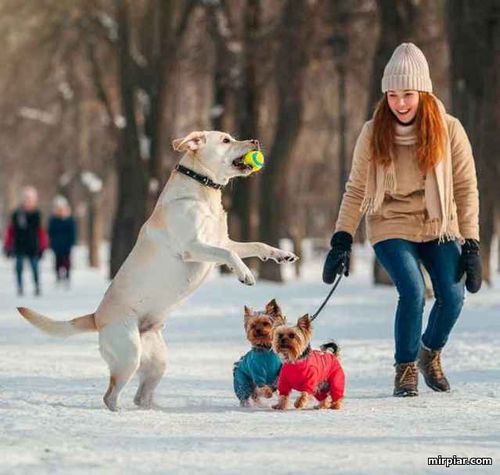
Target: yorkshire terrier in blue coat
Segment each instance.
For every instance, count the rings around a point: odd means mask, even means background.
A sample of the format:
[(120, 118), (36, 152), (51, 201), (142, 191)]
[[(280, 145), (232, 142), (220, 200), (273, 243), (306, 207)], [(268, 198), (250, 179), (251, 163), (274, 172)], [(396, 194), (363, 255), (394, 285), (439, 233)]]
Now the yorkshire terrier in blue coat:
[(271, 398), (276, 388), (277, 381), (281, 367), (281, 360), (272, 348), (272, 344), (275, 328), (286, 323), (278, 303), (273, 299), (266, 306), (265, 311), (257, 312), (245, 306), (244, 313), (244, 326), (247, 338), (253, 347), (241, 359), (234, 364), (233, 377), (233, 384), (235, 393), (240, 402), (240, 407), (250, 407), (250, 399), (255, 404), (259, 404), (260, 397)]

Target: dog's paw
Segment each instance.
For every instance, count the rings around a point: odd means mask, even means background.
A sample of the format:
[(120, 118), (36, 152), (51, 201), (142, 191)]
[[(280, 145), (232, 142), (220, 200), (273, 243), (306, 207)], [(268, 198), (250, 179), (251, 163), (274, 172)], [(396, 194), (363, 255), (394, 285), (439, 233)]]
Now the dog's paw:
[(278, 410), (285, 410), (286, 408), (286, 407), (279, 403), (276, 404), (271, 406), (273, 408), (271, 409)]
[(261, 387), (257, 387), (255, 391), (257, 396), (263, 397), (268, 399), (273, 397), (273, 389), (268, 386), (263, 386)]
[(294, 403), (294, 407), (297, 409), (302, 409), (306, 407), (308, 403), (308, 396), (301, 395)]
[(339, 410), (341, 409), (343, 404), (342, 400), (340, 400), (333, 402), (331, 405), (331, 409), (335, 410)]
[(244, 274), (238, 276), (239, 281), (244, 284), (250, 286), (251, 286), (255, 285), (256, 281), (255, 278), (251, 272), (252, 271), (250, 271), (243, 273)]
[(293, 253), (288, 251), (284, 251), (279, 249), (273, 249), (269, 258), (273, 260), (279, 264), (296, 262), (299, 258)]
[(120, 411), (120, 407), (117, 402), (116, 399), (113, 399), (105, 396), (103, 399), (103, 401), (108, 409), (113, 412), (118, 412)]
[(315, 406), (316, 411), (317, 410), (331, 409), (331, 402), (327, 400), (324, 400)]

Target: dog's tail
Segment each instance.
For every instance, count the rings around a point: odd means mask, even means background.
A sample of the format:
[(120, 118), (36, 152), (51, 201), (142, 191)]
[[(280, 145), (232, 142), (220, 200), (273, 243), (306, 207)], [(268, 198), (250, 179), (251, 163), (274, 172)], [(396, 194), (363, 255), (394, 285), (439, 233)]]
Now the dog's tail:
[(333, 354), (337, 356), (339, 355), (340, 349), (338, 345), (335, 341), (332, 340), (320, 346), (321, 351), (327, 352), (331, 352)]
[(54, 336), (63, 337), (71, 336), (79, 333), (97, 331), (95, 320), (95, 314), (91, 314), (75, 318), (68, 321), (58, 321), (51, 319), (32, 310), (24, 307), (18, 307), (17, 309), (22, 316), (33, 325), (44, 332)]

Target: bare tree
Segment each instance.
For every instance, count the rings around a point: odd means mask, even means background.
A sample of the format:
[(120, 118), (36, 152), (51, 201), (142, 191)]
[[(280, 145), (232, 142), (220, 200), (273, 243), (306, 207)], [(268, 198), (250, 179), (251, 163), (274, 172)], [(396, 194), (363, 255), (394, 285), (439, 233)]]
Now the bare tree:
[[(216, 58), (214, 70), (214, 95), (213, 126), (217, 129), (229, 128), (238, 138), (257, 138), (259, 133), (259, 111), (261, 100), (262, 79), (259, 79), (259, 64), (263, 64), (261, 48), (264, 36), (261, 30), (261, 0), (246, 0), (238, 5), (222, 1), (216, 2), (208, 7), (212, 21), (212, 31), (216, 47)], [(236, 181), (226, 193), (229, 211), (229, 224), (231, 235), (240, 240), (249, 241), (257, 239), (259, 219), (258, 212), (259, 195), (258, 190), (259, 175), (254, 175), (249, 179)], [(253, 258), (249, 264), (252, 268), (258, 264)]]
[(474, 2), (470, 0), (447, 0), (449, 40), (452, 60), (452, 103), (454, 113), (459, 117), (468, 133), (475, 155), (479, 181), (480, 203), (480, 227), (484, 277), (487, 282), (491, 284), (490, 253), (494, 232), (495, 215), (498, 211), (498, 183), (500, 179), (500, 170), (497, 154), (500, 149), (500, 138), (498, 132), (500, 125), (500, 115), (498, 108), (500, 97), (500, 2), (496, 0), (486, 0), (482, 2)]
[[(277, 101), (277, 121), (265, 175), (261, 179), (260, 197), (260, 239), (274, 246), (279, 246), (279, 239), (283, 237), (284, 219), (286, 215), (287, 195), (287, 177), (290, 172), (290, 158), (300, 130), (303, 111), (303, 99), (304, 79), (311, 53), (310, 48), (313, 23), (311, 17), (314, 11), (310, 1), (303, 0), (286, 0), (284, 4), (281, 18), (279, 44), (276, 65)], [(277, 281), (282, 280), (280, 267), (265, 262), (261, 267), (261, 278)]]
[[(161, 146), (165, 129), (163, 119), (166, 92), (169, 82), (169, 74), (175, 66), (179, 54), (181, 41), (191, 12), (197, 3), (193, 0), (184, 2), (172, 0), (151, 0), (145, 4), (137, 23), (132, 22), (138, 17), (131, 14), (131, 3), (126, 0), (114, 0), (117, 30), (116, 53), (118, 73), (120, 111), (123, 116), (123, 126), (119, 128), (119, 146), (117, 150), (117, 176), (118, 180), (117, 207), (113, 229), (110, 269), (111, 277), (115, 274), (123, 261), (133, 247), (138, 233), (145, 220), (148, 202), (155, 200), (156, 194), (163, 182), (161, 160)], [(148, 201), (150, 190), (154, 196)]]

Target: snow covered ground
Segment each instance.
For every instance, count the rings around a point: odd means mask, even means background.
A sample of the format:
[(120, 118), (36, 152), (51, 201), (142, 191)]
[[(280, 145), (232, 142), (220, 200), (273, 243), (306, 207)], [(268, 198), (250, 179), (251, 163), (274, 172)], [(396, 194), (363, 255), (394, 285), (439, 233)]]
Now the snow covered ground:
[[(106, 287), (105, 271), (86, 270), (82, 264), (75, 272), (72, 290), (55, 289), (50, 269), (51, 255), (44, 262), (44, 297), (15, 298), (11, 262), (0, 258), (0, 474), (195, 473), (220, 474), (287, 473), (324, 474), (500, 473), (500, 279), (497, 274), (494, 287), (469, 297), (443, 359), (453, 389), (450, 394), (437, 394), (421, 385), (419, 398), (402, 399), (392, 398), (392, 324), (396, 294), (392, 288), (375, 288), (370, 285), (371, 250), (365, 247), (357, 252), (356, 270), (350, 278), (343, 281), (333, 299), (316, 322), (314, 344), (333, 337), (341, 344), (348, 381), (346, 405), (342, 411), (304, 411), (240, 410), (232, 391), (232, 364), (248, 348), (241, 325), (243, 304), (260, 308), (275, 296), (290, 320), (315, 310), (329, 289), (320, 281), (321, 263), (315, 260), (306, 266), (304, 277), (281, 286), (260, 282), (253, 288), (242, 286), (233, 276), (213, 277), (168, 319), (164, 333), (170, 349), (168, 371), (157, 391), (158, 410), (137, 410), (131, 401), (137, 385), (134, 380), (125, 390), (120, 414), (106, 411), (101, 400), (108, 378), (107, 369), (98, 352), (96, 334), (83, 335), (64, 340), (47, 337), (21, 320), (14, 307), (25, 304), (60, 319), (93, 311)], [(438, 456), (493, 457), (493, 467), (428, 466), (426, 459)]]

